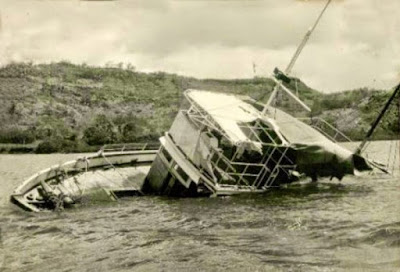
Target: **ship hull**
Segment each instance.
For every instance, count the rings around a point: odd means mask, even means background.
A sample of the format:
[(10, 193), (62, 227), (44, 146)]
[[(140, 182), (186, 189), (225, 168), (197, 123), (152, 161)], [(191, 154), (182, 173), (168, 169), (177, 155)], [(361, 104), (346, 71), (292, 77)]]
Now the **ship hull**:
[(36, 212), (46, 210), (52, 210), (76, 204), (86, 199), (97, 199), (114, 200), (120, 195), (136, 195), (141, 194), (140, 188), (157, 153), (156, 149), (145, 151), (129, 151), (119, 152), (99, 153), (67, 162), (60, 165), (56, 165), (38, 172), (24, 181), (13, 193), (10, 198), (11, 202), (15, 204), (24, 210)]

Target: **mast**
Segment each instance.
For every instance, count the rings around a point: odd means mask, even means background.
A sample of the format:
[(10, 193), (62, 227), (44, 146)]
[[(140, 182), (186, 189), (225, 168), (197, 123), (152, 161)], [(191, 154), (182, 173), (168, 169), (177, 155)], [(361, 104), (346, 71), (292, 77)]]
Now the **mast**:
[[(400, 94), (397, 100), (398, 106), (397, 104), (398, 108), (398, 113), (397, 111), (398, 117), (398, 126), (399, 136), (398, 134), (399, 138), (398, 141), (400, 144)], [(399, 159), (400, 161), (400, 145), (398, 145)]]
[(328, 0), (326, 4), (321, 12), (318, 17), (314, 24), (306, 33), (303, 39), (299, 45), (292, 58), (285, 70), (285, 74), (289, 74), (291, 71), (300, 54), (308, 41), (313, 31), (314, 31), (322, 17), (324, 13), (328, 7), (332, 0)]
[(400, 83), (395, 89), (393, 93), (381, 111), (379, 115), (372, 125), (365, 138), (361, 144), (360, 144), (355, 153), (356, 154), (360, 155), (366, 143), (368, 142), (377, 126), (388, 109), (390, 105), (396, 96), (400, 91)]
[[(328, 0), (322, 11), (320, 13), (317, 19), (311, 28), (307, 31), (305, 35), (294, 54), (285, 70), (285, 75), (287, 76), (291, 71), (294, 65), (298, 58), (308, 41), (311, 35), (315, 29), (332, 0)], [(283, 86), (281, 80), (278, 81), (280, 82), (276, 84), (271, 95), (268, 100), (263, 109), (262, 114), (265, 114), (267, 110), (267, 107), (272, 103), (275, 98), (277, 93), (281, 88)], [(288, 93), (291, 97), (293, 97), (293, 93), (284, 88), (283, 89), (284, 91)], [(302, 105), (306, 110), (310, 111), (309, 107), (304, 107), (305, 103), (301, 103), (301, 107)]]

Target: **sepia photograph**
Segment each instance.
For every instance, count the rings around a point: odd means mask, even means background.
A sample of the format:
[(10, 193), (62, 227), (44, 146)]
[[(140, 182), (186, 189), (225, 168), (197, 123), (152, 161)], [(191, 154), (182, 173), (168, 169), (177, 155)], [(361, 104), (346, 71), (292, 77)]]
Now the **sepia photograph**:
[(0, 0), (0, 272), (79, 272), (160, 271), (383, 272), (400, 272), (400, 31), (400, 0)]

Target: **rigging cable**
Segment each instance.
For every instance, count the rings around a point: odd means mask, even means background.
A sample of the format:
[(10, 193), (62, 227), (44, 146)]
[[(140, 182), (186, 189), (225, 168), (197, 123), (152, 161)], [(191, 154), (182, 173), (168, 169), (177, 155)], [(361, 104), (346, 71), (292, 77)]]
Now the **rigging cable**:
[[(290, 74), (293, 67), (297, 60), (312, 34), (315, 29), (320, 21), (322, 17), (332, 0), (328, 0), (326, 4), (320, 13), (317, 19), (313, 25), (306, 33), (303, 39), (300, 44), (297, 48), (294, 54), (284, 72), (284, 73), (287, 77)], [(277, 100), (276, 98), (279, 91), (283, 85), (282, 81), (280, 79), (280, 82), (276, 84), (271, 95), (268, 100), (262, 112), (264, 115), (267, 110), (267, 106), (271, 104), (273, 100)]]

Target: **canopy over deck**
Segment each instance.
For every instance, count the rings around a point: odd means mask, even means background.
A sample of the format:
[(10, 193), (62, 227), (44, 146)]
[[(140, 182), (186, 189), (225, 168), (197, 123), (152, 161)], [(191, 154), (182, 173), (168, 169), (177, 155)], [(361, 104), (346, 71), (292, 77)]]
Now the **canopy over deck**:
[(260, 144), (250, 139), (243, 131), (240, 126), (246, 123), (250, 123), (260, 118), (260, 112), (252, 106), (236, 96), (232, 95), (207, 91), (189, 89), (185, 93), (190, 102), (194, 102), (195, 106), (199, 107), (209, 115), (218, 126), (224, 131), (226, 135), (233, 144), (238, 145), (245, 142), (249, 143), (250, 142), (260, 147)]
[(298, 153), (297, 164), (307, 166), (325, 164), (329, 165), (340, 164), (346, 164), (345, 170), (337, 168), (334, 172), (340, 173), (345, 172), (352, 172), (353, 157), (353, 153), (337, 144), (333, 142), (317, 130), (294, 117), (274, 107), (268, 106), (264, 115), (250, 104), (245, 102), (239, 97), (233, 95), (206, 91), (194, 90), (187, 90), (186, 95), (193, 106), (201, 109), (208, 118), (213, 120), (233, 144), (238, 145), (245, 143), (249, 143), (254, 147), (253, 150), (261, 151), (262, 142), (257, 138), (245, 133), (242, 127), (249, 126), (253, 121), (265, 123), (280, 137), (284, 138), (283, 145), (291, 146)]
[(337, 155), (341, 158), (346, 159), (352, 157), (352, 152), (333, 142), (314, 128), (281, 110), (268, 106), (268, 110), (266, 112), (266, 116), (273, 119), (278, 126), (281, 133), (291, 145), (296, 146), (318, 146), (322, 148), (326, 151), (330, 152)]

